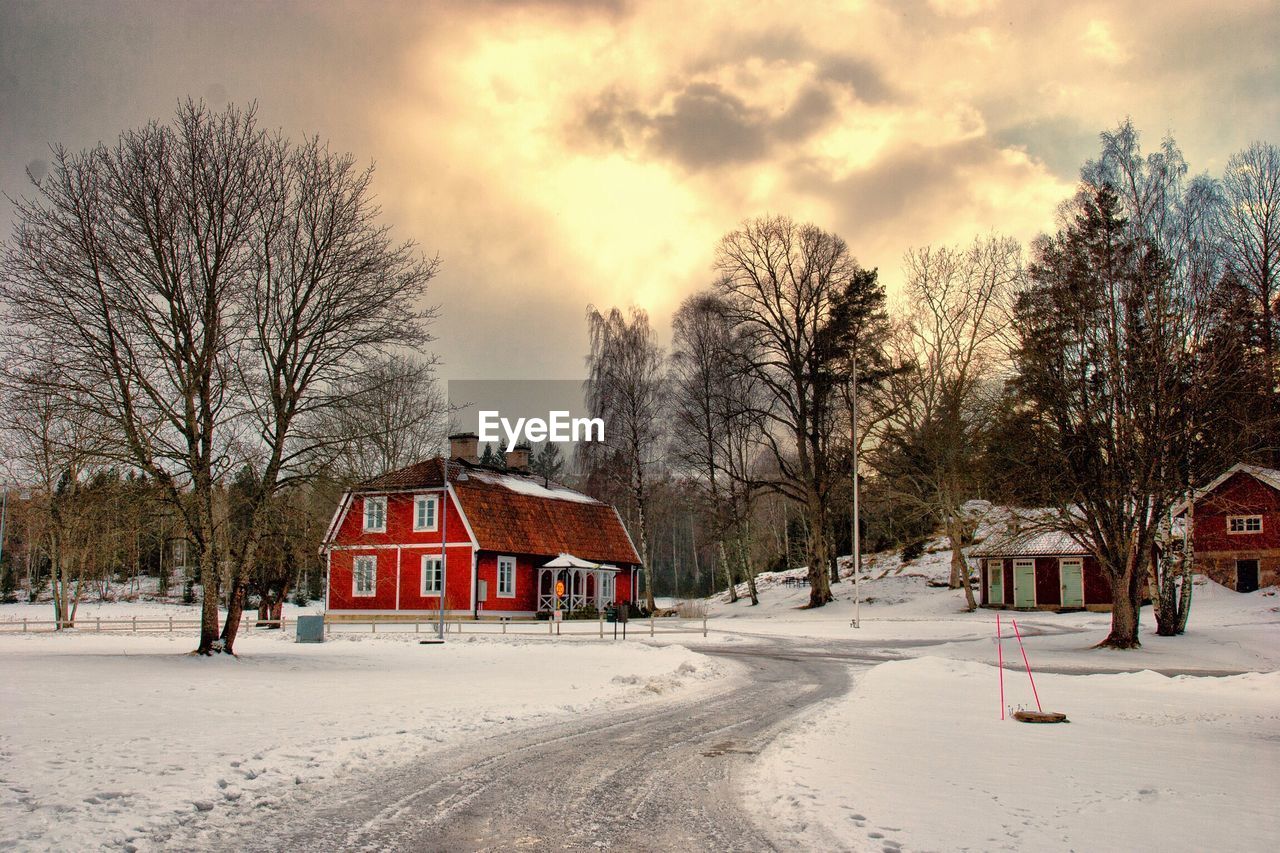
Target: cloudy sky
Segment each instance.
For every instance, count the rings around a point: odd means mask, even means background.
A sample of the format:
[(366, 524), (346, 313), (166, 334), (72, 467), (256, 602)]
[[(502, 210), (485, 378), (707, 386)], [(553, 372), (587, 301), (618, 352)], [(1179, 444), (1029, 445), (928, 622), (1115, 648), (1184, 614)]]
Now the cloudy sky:
[[(1131, 114), (1149, 147), (1171, 131), (1195, 170), (1219, 175), (1228, 155), (1258, 138), (1280, 143), (1280, 15), (1274, 2), (1028, 2), (1021, 0), (630, 2), (623, 0), (377, 3), (0, 0), (0, 192), (12, 197), (27, 192), (26, 170), (42, 171), (53, 141), (78, 149), (171, 111), (188, 94), (215, 103), (258, 101), (261, 121), (296, 136), (316, 132), (377, 166), (375, 186), (388, 223), (444, 260), (433, 298), (443, 309), (436, 346), (449, 378), (573, 378), (583, 374), (586, 305), (638, 305), (650, 311), (665, 341), (670, 315), (684, 296), (707, 283), (716, 240), (748, 216), (782, 212), (840, 233), (864, 265), (878, 267), (893, 293), (904, 251), (915, 245), (961, 242), (993, 229), (1025, 239), (1048, 227), (1102, 130)], [(9, 203), (0, 201), (0, 233), (8, 235), (12, 220)]]

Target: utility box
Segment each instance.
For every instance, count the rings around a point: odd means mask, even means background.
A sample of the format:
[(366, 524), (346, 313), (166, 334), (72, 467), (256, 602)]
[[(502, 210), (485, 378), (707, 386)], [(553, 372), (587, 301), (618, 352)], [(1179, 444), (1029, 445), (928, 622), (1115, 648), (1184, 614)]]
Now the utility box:
[(318, 643), (324, 641), (324, 615), (304, 615), (296, 618), (296, 642), (303, 643)]
[(487, 601), (488, 593), (488, 587), (487, 580), (482, 579), (478, 581), (477, 602), (483, 603)]

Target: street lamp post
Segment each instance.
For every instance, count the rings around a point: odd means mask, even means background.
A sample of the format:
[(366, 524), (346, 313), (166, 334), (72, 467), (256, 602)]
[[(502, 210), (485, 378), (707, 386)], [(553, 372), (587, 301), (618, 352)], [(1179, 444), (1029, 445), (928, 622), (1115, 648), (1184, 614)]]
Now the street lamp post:
[(851, 417), (851, 439), (853, 501), (852, 557), (854, 578), (854, 596), (855, 610), (851, 627), (860, 628), (860, 592), (859, 588), (860, 564), (859, 478), (857, 403), (857, 359), (855, 350), (852, 361)]

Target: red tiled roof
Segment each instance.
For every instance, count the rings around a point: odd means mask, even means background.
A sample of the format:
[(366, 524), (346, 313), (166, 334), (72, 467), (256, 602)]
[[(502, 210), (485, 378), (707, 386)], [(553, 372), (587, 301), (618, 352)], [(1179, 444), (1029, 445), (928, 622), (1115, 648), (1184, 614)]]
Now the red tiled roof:
[[(538, 476), (504, 472), (456, 461), (450, 463), (449, 478), (481, 550), (551, 556), (567, 553), (594, 562), (640, 564), (639, 557), (614, 507)], [(354, 489), (361, 492), (398, 491), (442, 486), (442, 460), (436, 457), (363, 482)], [(464, 480), (459, 476), (464, 470), (468, 474)]]

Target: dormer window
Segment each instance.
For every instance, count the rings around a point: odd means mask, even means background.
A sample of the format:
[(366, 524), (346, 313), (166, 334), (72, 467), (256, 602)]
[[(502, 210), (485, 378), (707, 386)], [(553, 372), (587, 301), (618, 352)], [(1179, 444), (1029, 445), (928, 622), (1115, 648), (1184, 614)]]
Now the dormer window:
[(365, 497), (364, 502), (364, 532), (386, 532), (386, 497)]
[(1228, 516), (1228, 534), (1250, 534), (1263, 532), (1263, 520), (1261, 515), (1241, 515), (1239, 516)]

